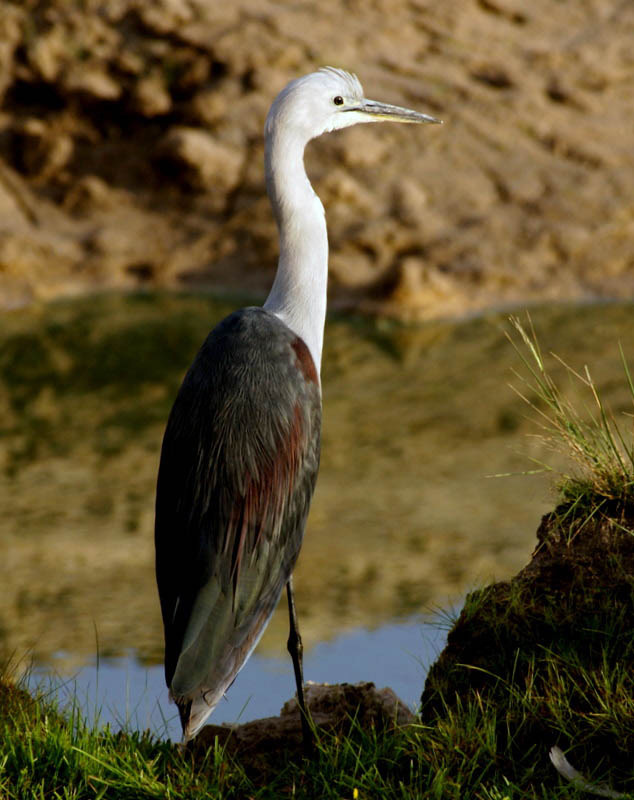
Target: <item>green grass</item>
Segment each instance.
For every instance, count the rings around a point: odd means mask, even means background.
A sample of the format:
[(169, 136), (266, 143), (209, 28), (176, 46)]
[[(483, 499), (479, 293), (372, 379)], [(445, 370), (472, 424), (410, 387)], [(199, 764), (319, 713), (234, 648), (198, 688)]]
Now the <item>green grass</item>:
[(622, 791), (634, 792), (634, 764), (630, 755), (634, 752), (634, 594), (632, 577), (622, 573), (612, 596), (604, 585), (594, 592), (578, 583), (578, 575), (554, 588), (549, 597), (541, 580), (533, 583), (533, 578), (494, 585), (470, 595), (451, 636), (449, 647), (430, 672), (423, 700), (423, 720), (432, 727), (440, 725), (464, 731), (469, 709), (480, 716), (474, 727), (490, 740), (491, 766), (525, 791), (536, 791), (536, 785), (556, 786), (558, 780), (549, 763), (548, 750), (556, 744), (568, 754), (571, 762), (595, 782), (606, 779)]
[[(257, 765), (240, 761), (216, 745), (204, 754), (182, 753), (178, 748), (144, 733), (116, 733), (88, 728), (76, 709), (64, 716), (47, 701), (31, 701), (16, 690), (10, 703), (3, 702), (0, 714), (0, 797), (7, 800), (105, 798), (128, 800), (206, 797), (213, 798), (448, 798), (458, 800), (489, 800), (505, 798), (578, 798), (577, 790), (558, 778), (543, 748), (528, 748), (513, 760), (499, 747), (512, 718), (520, 730), (534, 723), (535, 714), (550, 715), (568, 727), (570, 713), (558, 680), (565, 680), (571, 666), (552, 661), (553, 690), (538, 698), (535, 688), (523, 693), (511, 691), (503, 717), (496, 703), (487, 698), (472, 698), (451, 708), (432, 725), (417, 724), (397, 732), (362, 730), (354, 722), (348, 735), (322, 734), (316, 757), (311, 762), (294, 753), (259, 760)], [(622, 717), (633, 711), (631, 703), (619, 711), (611, 702), (603, 711), (606, 725), (622, 726)], [(580, 686), (580, 691), (612, 695), (610, 680), (619, 684), (625, 676), (605, 676), (605, 686)], [(595, 776), (602, 775), (600, 761)]]
[(631, 433), (634, 408), (634, 382), (622, 348), (619, 344), (624, 382), (629, 389), (630, 407), (616, 416), (606, 407), (587, 364), (581, 372), (574, 369), (555, 354), (551, 354), (552, 360), (564, 367), (575, 389), (581, 393), (581, 409), (553, 379), (529, 317), (525, 328), (518, 318), (511, 317), (510, 321), (519, 339), (519, 344), (509, 333), (508, 337), (527, 373), (523, 375), (516, 373), (523, 388), (512, 387), (533, 410), (543, 433), (543, 438), (555, 449), (564, 454), (573, 467), (570, 473), (560, 473), (557, 487), (564, 502), (587, 506), (590, 510), (597, 509), (602, 502), (615, 500), (625, 503), (634, 503), (634, 440)]

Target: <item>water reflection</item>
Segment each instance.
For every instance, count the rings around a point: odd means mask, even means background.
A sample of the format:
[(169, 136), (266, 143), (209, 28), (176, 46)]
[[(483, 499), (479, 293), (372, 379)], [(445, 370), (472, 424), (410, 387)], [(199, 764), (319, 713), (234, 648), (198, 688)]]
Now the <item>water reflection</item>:
[[(505, 314), (493, 314), (457, 324), (433, 323), (415, 327), (353, 318), (331, 319), (327, 325), (323, 369), (324, 417), (322, 466), (295, 582), (307, 657), (348, 631), (378, 628), (446, 604), (481, 582), (509, 577), (528, 561), (541, 515), (553, 506), (549, 475), (526, 476), (519, 473), (554, 458), (526, 418), (526, 407), (507, 386), (518, 361), (502, 332)], [(69, 675), (101, 654), (102, 662), (133, 651), (146, 668), (162, 661), (162, 632), (153, 571), (153, 500), (160, 443), (167, 415), (184, 372), (210, 327), (235, 305), (206, 297), (160, 295), (87, 298), (4, 314), (0, 333), (0, 490), (4, 511), (0, 519), (0, 657), (27, 653)], [(619, 340), (632, 360), (634, 317), (630, 304), (537, 308), (531, 313), (544, 351), (554, 350), (579, 370), (587, 362), (608, 402), (618, 411), (628, 402), (618, 350)], [(284, 657), (287, 619), (283, 608), (273, 619), (257, 653)], [(276, 707), (290, 694), (287, 680)], [(518, 473), (506, 479), (488, 477), (500, 473)], [(377, 660), (360, 649), (359, 656), (369, 662)], [(352, 679), (344, 672), (329, 680)]]

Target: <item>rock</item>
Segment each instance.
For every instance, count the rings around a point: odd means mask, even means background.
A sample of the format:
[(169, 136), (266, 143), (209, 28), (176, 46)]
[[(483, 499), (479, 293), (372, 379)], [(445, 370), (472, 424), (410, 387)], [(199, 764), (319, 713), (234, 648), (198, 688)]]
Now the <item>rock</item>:
[(193, 10), (187, 0), (156, 0), (151, 3), (140, 2), (135, 4), (137, 13), (145, 26), (155, 34), (162, 35), (177, 32), (179, 27), (193, 20)]
[(68, 44), (66, 32), (62, 27), (53, 27), (33, 42), (28, 52), (29, 63), (33, 66), (40, 77), (47, 82), (52, 82), (56, 81), (67, 59), (68, 53)]
[(421, 257), (410, 256), (405, 258), (399, 263), (396, 283), (392, 296), (396, 303), (406, 308), (410, 306), (421, 308), (425, 306), (432, 307), (436, 303), (451, 296), (455, 289), (451, 281), (444, 275), (437, 270), (430, 268)]
[[(305, 688), (306, 703), (315, 722), (318, 726), (330, 729), (349, 726), (350, 718), (356, 718), (362, 727), (380, 726), (401, 727), (415, 722), (416, 718), (407, 705), (388, 686), (378, 690), (372, 682), (353, 684), (319, 684), (308, 682)], [(280, 716), (298, 718), (299, 710), (297, 699), (293, 698), (285, 703)]]
[(41, 180), (45, 180), (55, 175), (69, 163), (73, 153), (73, 141), (71, 136), (62, 132), (53, 132), (42, 120), (30, 117), (26, 119), (23, 123), (16, 126), (12, 133), (12, 147), (14, 155), (14, 162), (20, 171), (31, 176), (36, 176)]
[(14, 78), (13, 63), (15, 52), (21, 38), (21, 13), (17, 8), (4, 3), (0, 8), (0, 101), (11, 84)]
[(139, 80), (134, 91), (132, 103), (132, 107), (145, 117), (152, 117), (168, 113), (172, 107), (172, 100), (160, 73), (155, 70), (150, 74)]
[(191, 102), (191, 112), (194, 117), (204, 125), (209, 126), (215, 125), (226, 116), (228, 105), (228, 101), (225, 95), (221, 92), (215, 89), (206, 88), (196, 93)]
[(424, 222), (426, 214), (429, 212), (430, 204), (428, 194), (418, 182), (410, 178), (405, 176), (402, 181), (398, 182), (395, 187), (394, 208), (395, 212), (400, 219), (411, 225), (419, 225)]
[(107, 70), (101, 67), (72, 64), (63, 80), (65, 89), (70, 92), (82, 94), (92, 99), (112, 101), (117, 100), (122, 96), (122, 86), (108, 74)]
[(116, 192), (101, 178), (95, 175), (86, 175), (73, 185), (64, 199), (64, 207), (73, 213), (82, 214), (88, 214), (97, 210), (110, 209), (116, 202)]
[[(376, 689), (374, 683), (345, 684), (315, 684), (310, 682), (305, 685), (306, 702), (312, 718), (318, 730), (345, 734), (356, 724), (364, 729), (377, 728), (396, 728), (414, 723), (417, 719), (404, 702), (389, 688)], [(230, 752), (268, 754), (278, 751), (302, 748), (302, 733), (299, 709), (296, 698), (286, 702), (279, 716), (256, 720), (239, 725), (207, 725), (189, 746), (195, 752), (208, 750), (217, 736), (220, 745), (228, 748)]]
[(216, 141), (210, 134), (195, 128), (178, 126), (171, 129), (160, 144), (158, 150), (159, 158), (171, 162), (181, 170), (178, 177), (190, 187), (199, 190), (207, 190), (214, 189), (224, 194), (234, 188), (239, 181), (243, 160), (242, 153)]
[(121, 50), (116, 57), (115, 64), (117, 69), (125, 73), (135, 76), (140, 75), (144, 69), (144, 60), (140, 53), (128, 50)]

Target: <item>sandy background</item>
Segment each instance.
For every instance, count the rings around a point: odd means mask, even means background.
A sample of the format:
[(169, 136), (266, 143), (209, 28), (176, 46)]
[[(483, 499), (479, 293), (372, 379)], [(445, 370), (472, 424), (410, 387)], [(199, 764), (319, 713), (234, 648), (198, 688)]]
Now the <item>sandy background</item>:
[(309, 146), (307, 166), (327, 210), (331, 242), (331, 303), (417, 318), (452, 315), (496, 305), (543, 298), (630, 297), (634, 294), (634, 3), (615, 0), (445, 0), (324, 0), (317, 4), (246, 0), (225, 3), (208, 0), (4, 0), (0, 14), (0, 308), (102, 288), (201, 286), (263, 294), (271, 281), (276, 258), (276, 234), (263, 187), (261, 130), (270, 101), (289, 79), (328, 63), (357, 72), (368, 96), (428, 111), (445, 119), (443, 127), (364, 126), (326, 137)]

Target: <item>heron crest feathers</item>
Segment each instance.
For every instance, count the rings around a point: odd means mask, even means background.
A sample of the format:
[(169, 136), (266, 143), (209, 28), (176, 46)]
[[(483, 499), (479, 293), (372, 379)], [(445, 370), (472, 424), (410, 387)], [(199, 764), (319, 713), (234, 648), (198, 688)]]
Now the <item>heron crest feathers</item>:
[(329, 76), (335, 77), (346, 85), (348, 91), (347, 93), (352, 97), (359, 99), (363, 98), (363, 88), (357, 76), (353, 73), (348, 72), (342, 69), (329, 66), (324, 66), (319, 69), (316, 74), (323, 74)]

